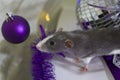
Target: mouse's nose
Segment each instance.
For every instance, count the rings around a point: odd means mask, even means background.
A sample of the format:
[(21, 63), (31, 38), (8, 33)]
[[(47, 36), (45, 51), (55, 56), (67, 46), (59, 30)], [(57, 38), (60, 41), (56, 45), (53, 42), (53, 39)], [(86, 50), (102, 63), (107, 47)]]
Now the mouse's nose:
[(41, 46), (37, 45), (36, 46), (36, 47), (39, 51), (41, 48)]

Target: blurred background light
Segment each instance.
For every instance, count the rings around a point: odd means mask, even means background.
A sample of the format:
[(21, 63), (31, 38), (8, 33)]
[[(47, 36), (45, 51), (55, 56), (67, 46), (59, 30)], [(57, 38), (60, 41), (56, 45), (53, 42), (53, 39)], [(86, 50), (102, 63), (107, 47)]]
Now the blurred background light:
[(46, 12), (45, 19), (48, 23), (50, 20), (50, 15), (47, 13)]

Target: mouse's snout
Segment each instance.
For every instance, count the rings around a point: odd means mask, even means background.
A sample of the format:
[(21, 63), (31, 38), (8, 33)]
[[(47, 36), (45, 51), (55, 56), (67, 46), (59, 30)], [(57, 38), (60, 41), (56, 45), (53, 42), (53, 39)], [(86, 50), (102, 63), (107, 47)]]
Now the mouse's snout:
[(46, 43), (49, 39), (53, 37), (53, 35), (47, 37), (46, 38), (39, 42), (36, 46), (37, 49), (44, 52), (48, 52), (48, 49)]
[(37, 43), (36, 48), (39, 50), (41, 50), (41, 46), (38, 44)]
[(36, 47), (38, 50), (42, 50), (43, 44), (41, 40), (36, 46)]
[(44, 44), (40, 42), (36, 45), (36, 48), (41, 51), (46, 52), (46, 48), (45, 44)]

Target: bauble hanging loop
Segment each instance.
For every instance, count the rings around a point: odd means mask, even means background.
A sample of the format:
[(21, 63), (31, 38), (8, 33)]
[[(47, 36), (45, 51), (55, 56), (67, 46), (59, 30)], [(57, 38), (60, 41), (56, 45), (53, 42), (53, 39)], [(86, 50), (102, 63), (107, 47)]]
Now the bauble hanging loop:
[(7, 20), (4, 21), (2, 25), (2, 29), (0, 30), (2, 30), (2, 34), (3, 36), (8, 42), (16, 44), (23, 42), (28, 38), (30, 32), (30, 28), (28, 23), (26, 19), (20, 16), (16, 15), (9, 16), (8, 12), (6, 15), (8, 16)]
[(12, 20), (13, 20), (12, 15), (10, 15), (7, 13), (6, 12), (7, 20), (7, 21)]

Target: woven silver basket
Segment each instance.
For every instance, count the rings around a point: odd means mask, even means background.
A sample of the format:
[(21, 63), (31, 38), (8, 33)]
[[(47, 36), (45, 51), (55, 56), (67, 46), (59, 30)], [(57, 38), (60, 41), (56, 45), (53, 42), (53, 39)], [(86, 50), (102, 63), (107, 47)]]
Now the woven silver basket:
[(112, 0), (78, 0), (78, 3), (76, 8), (76, 12), (78, 23), (82, 28), (89, 28), (87, 29), (96, 28), (107, 28), (105, 27), (110, 28), (117, 27), (117, 24), (118, 26), (120, 20), (117, 19), (117, 22), (116, 19), (111, 19), (119, 12), (117, 11), (107, 10), (103, 10), (100, 8), (98, 8), (88, 5), (88, 3), (95, 5), (107, 7), (109, 7), (113, 6), (115, 8), (118, 1)]

